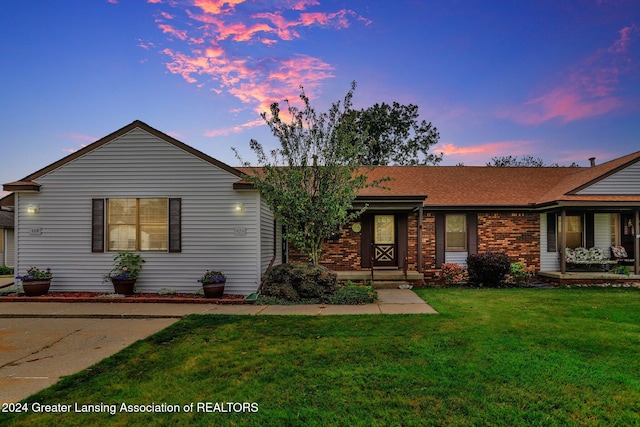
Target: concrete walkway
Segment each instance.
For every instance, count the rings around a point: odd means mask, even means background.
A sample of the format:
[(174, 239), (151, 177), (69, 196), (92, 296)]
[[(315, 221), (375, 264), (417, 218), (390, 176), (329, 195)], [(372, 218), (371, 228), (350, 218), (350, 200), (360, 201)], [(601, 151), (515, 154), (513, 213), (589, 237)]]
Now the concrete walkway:
[(327, 305), (323, 304), (307, 305), (250, 305), (190, 304), (168, 303), (133, 303), (104, 302), (96, 303), (34, 302), (0, 302), (0, 319), (5, 318), (113, 318), (121, 319), (180, 318), (190, 314), (226, 314), (249, 315), (347, 315), (370, 314), (438, 314), (435, 310), (411, 290), (391, 289), (379, 289), (378, 294), (378, 301), (372, 304), (358, 305)]
[(0, 404), (17, 402), (57, 382), (60, 378), (83, 370), (130, 345), (169, 326), (188, 314), (280, 315), (309, 315), (314, 316), (372, 314), (438, 314), (411, 290), (383, 289), (377, 291), (379, 302), (372, 304), (355, 306), (347, 305), (304, 305), (280, 306), (193, 304), (159, 303), (69, 303), (47, 302), (0, 302)]

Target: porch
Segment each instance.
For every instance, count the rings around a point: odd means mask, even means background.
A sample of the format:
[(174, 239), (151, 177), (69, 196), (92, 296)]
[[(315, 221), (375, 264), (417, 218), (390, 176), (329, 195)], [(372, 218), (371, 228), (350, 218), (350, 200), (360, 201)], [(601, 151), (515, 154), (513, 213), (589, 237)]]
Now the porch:
[(549, 271), (545, 272), (541, 271), (537, 273), (538, 278), (542, 281), (553, 284), (567, 285), (576, 284), (600, 284), (604, 283), (623, 284), (640, 283), (640, 275), (636, 274), (624, 275), (607, 272), (587, 271), (571, 272)]

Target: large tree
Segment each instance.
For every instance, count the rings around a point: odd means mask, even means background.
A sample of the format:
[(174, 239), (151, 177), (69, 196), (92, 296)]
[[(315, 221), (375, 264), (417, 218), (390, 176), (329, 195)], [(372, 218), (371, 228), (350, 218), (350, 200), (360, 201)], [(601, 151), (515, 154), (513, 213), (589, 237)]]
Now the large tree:
[[(437, 165), (442, 159), (442, 154), (434, 154), (428, 151), (439, 141), (439, 132), (431, 123), (424, 120), (419, 120), (418, 106), (412, 104), (402, 105), (394, 101), (392, 105), (384, 103), (374, 105), (368, 108), (352, 112), (360, 136), (365, 136), (363, 163), (369, 165), (413, 165), (428, 164)], [(350, 116), (350, 121), (354, 119)]]
[[(519, 157), (508, 155), (510, 156), (501, 156), (493, 157), (490, 162), (486, 162), (486, 166), (497, 167), (560, 167), (559, 163), (546, 164), (543, 159), (529, 155), (524, 155), (518, 158)], [(575, 162), (570, 165), (570, 167), (576, 167), (578, 166)]]
[(250, 147), (257, 156), (258, 165), (248, 177), (274, 215), (277, 221), (285, 226), (286, 236), (303, 253), (308, 255), (313, 264), (318, 264), (323, 241), (331, 236), (343, 225), (361, 213), (353, 208), (353, 202), (359, 190), (367, 185), (367, 169), (362, 167), (363, 135), (358, 133), (351, 107), (355, 81), (342, 102), (334, 102), (327, 112), (317, 114), (301, 86), (300, 98), (304, 107), (298, 108), (285, 101), (289, 117), (284, 120), (278, 103), (273, 103), (270, 108), (270, 116), (263, 112), (262, 117), (280, 143), (279, 147), (267, 152), (257, 140), (251, 140)]

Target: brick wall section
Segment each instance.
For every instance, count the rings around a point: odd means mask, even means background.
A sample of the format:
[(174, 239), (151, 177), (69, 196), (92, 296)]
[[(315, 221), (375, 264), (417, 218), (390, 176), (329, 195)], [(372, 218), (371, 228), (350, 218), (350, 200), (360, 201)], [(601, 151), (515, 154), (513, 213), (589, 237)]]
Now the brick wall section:
[[(496, 251), (508, 253), (513, 262), (522, 261), (529, 267), (540, 270), (540, 230), (539, 215), (534, 213), (487, 212), (478, 214), (478, 252)], [(337, 271), (352, 270), (361, 270), (361, 233), (352, 232), (351, 223), (341, 229), (339, 241), (327, 241), (323, 246), (323, 252), (320, 263), (329, 268)], [(432, 278), (435, 271), (435, 215), (431, 212), (425, 212), (423, 216), (422, 244), (423, 258), (423, 270), (427, 279)], [(417, 213), (409, 215), (408, 224), (409, 270), (417, 270), (417, 227), (418, 217)], [(289, 259), (293, 262), (307, 262), (307, 258), (303, 256), (290, 245)]]
[[(361, 270), (361, 251), (360, 249), (361, 237), (360, 233), (355, 233), (351, 227), (351, 223), (342, 228), (340, 232), (340, 236), (338, 240), (329, 240), (323, 244), (320, 264), (332, 270), (336, 271)], [(308, 258), (301, 254), (290, 242), (289, 247), (289, 262), (308, 262)]]
[(435, 215), (430, 212), (425, 212), (423, 216), (422, 244), (423, 248), (423, 272), (426, 278), (432, 278), (435, 271), (436, 259), (435, 230)]
[(524, 213), (495, 212), (491, 213), (478, 213), (478, 254), (490, 251), (507, 253), (513, 262), (522, 261), (529, 267), (533, 267), (537, 272), (540, 268), (540, 227), (539, 214), (533, 213)]
[(418, 217), (418, 213), (408, 214), (408, 251), (407, 255), (408, 259), (408, 269), (413, 271), (417, 271), (417, 265), (418, 261), (417, 256), (417, 247), (418, 235), (417, 231)]

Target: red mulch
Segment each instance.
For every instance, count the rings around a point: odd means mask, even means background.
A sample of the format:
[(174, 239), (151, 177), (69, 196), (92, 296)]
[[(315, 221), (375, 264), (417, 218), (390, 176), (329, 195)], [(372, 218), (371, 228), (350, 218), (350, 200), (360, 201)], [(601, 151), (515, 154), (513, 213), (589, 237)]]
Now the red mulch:
[(180, 293), (165, 295), (161, 295), (154, 293), (138, 293), (122, 297), (110, 297), (110, 293), (80, 292), (55, 292), (40, 296), (29, 296), (14, 294), (10, 294), (6, 296), (0, 296), (0, 302), (84, 302), (107, 303), (176, 303), (209, 304), (240, 304), (244, 303), (244, 296), (238, 295), (225, 295), (221, 298), (207, 298), (203, 296), (190, 293)]

